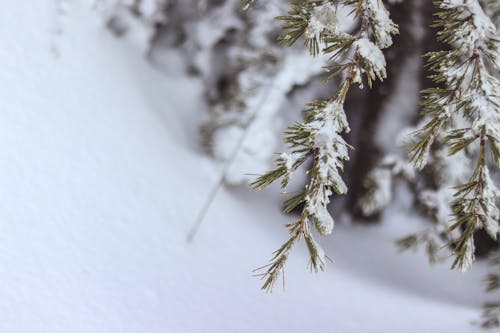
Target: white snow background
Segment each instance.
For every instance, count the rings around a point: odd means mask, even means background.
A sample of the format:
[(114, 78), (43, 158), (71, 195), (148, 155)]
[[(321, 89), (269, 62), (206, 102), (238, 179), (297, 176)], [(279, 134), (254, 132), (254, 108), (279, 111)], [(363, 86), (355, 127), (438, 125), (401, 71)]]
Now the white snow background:
[[(478, 263), (466, 275), (450, 271), (447, 263), (430, 268), (423, 253), (397, 253), (393, 240), (423, 226), (422, 221), (410, 213), (411, 202), (405, 202), (405, 188), (399, 189), (399, 202), (385, 213), (383, 225), (371, 227), (338, 223), (332, 237), (321, 240), (329, 256), (336, 260), (321, 274), (311, 274), (306, 270), (307, 256), (302, 246), (293, 251), (286, 273), (286, 289), (267, 294), (259, 289), (261, 281), (252, 276), (252, 269), (263, 264), (287, 236), (283, 224), (289, 220), (279, 212), (280, 197), (274, 187), (258, 195), (246, 189), (220, 191), (193, 244), (185, 240), (196, 214), (217, 178), (216, 168), (198, 149), (197, 125), (203, 113), (200, 82), (185, 75), (181, 57), (171, 54), (163, 70), (153, 67), (131, 44), (110, 36), (87, 5), (74, 4), (64, 20), (64, 33), (58, 37), (51, 33), (55, 11), (51, 0), (31, 1), (3, 1), (0, 16), (1, 63), (0, 102), (0, 333), (198, 332), (481, 332), (470, 322), (479, 318), (481, 303), (486, 300), (481, 279), (487, 272), (484, 263)], [(61, 56), (55, 58), (50, 46), (55, 43)]]

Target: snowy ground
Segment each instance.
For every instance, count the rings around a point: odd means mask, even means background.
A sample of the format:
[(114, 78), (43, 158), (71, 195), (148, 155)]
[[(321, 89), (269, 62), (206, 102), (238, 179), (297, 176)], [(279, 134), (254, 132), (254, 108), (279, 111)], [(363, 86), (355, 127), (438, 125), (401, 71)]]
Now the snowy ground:
[[(252, 277), (251, 269), (260, 266), (286, 235), (281, 225), (288, 220), (278, 212), (278, 198), (273, 188), (259, 196), (244, 189), (220, 192), (193, 244), (186, 243), (186, 236), (197, 211), (215, 181), (216, 170), (197, 148), (196, 135), (197, 118), (201, 115), (200, 84), (184, 75), (179, 58), (173, 56), (161, 72), (149, 64), (127, 44), (108, 35), (96, 23), (95, 16), (81, 6), (74, 6), (65, 20), (64, 36), (54, 39), (49, 32), (54, 16), (51, 0), (35, 1), (6, 2), (0, 16), (1, 64), (0, 100), (2, 105), (0, 139), (2, 173), (0, 179), (0, 332), (73, 332), (318, 332), (469, 332), (482, 331), (469, 323), (478, 318), (482, 301), (481, 280), (486, 271), (479, 263), (466, 275), (450, 272), (446, 264), (429, 269), (423, 254), (397, 254), (391, 241), (420, 224), (406, 209), (408, 203), (402, 202), (389, 212), (382, 227), (338, 226), (333, 236), (324, 242), (327, 252), (337, 262), (320, 275), (309, 274), (305, 269), (307, 257), (302, 247), (294, 251), (287, 272), (287, 290), (266, 294), (259, 290), (260, 281)], [(57, 59), (49, 49), (54, 41), (62, 55)]]

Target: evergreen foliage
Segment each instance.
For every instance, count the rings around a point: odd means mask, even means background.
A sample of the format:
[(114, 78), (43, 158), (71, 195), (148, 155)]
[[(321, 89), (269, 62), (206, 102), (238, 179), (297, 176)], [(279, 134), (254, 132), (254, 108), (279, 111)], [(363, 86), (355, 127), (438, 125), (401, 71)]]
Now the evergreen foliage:
[(423, 112), (428, 120), (416, 133), (418, 140), (410, 149), (410, 160), (417, 169), (421, 169), (426, 165), (430, 151), (438, 136), (442, 136), (442, 144), (447, 145), (449, 155), (462, 154), (463, 159), (475, 160), (473, 171), (468, 180), (455, 186), (452, 208), (453, 221), (449, 227), (449, 231), (460, 230), (458, 238), (453, 239), (455, 259), (452, 268), (466, 270), (473, 263), (475, 250), (473, 235), (478, 228), (484, 228), (493, 240), (497, 238), (500, 213), (496, 204), (496, 199), (500, 194), (490, 175), (490, 167), (498, 168), (500, 160), (500, 97), (498, 88), (500, 83), (496, 76), (499, 70), (499, 45), (495, 26), (482, 9), (478, 1), (470, 0), (463, 2), (446, 0), (436, 2), (440, 9), (436, 16), (435, 26), (441, 28), (437, 40), (450, 45), (450, 50), (427, 53), (428, 66), (435, 73), (431, 76), (437, 86), (423, 91)]
[[(328, 99), (312, 102), (304, 112), (304, 120), (289, 127), (286, 133), (285, 140), (290, 149), (290, 153), (283, 153), (276, 161), (276, 168), (261, 176), (251, 185), (256, 189), (261, 189), (275, 181), (281, 179), (282, 190), (285, 191), (291, 175), (309, 160), (312, 164), (305, 173), (308, 179), (307, 183), (301, 192), (285, 201), (285, 213), (301, 207), (301, 216), (299, 220), (289, 225), (290, 237), (275, 254), (270, 264), (262, 268), (266, 271), (261, 275), (265, 280), (263, 289), (272, 290), (282, 273), (287, 259), (294, 244), (301, 238), (305, 239), (309, 252), (311, 269), (315, 271), (323, 270), (326, 262), (326, 255), (313, 238), (309, 227), (312, 222), (320, 235), (328, 235), (333, 231), (334, 221), (327, 208), (333, 193), (344, 194), (348, 191), (340, 173), (349, 157), (348, 152), (351, 148), (341, 136), (350, 130), (344, 110), (344, 104), (348, 91), (353, 84), (363, 85), (363, 80), (371, 87), (374, 80), (383, 80), (386, 76), (386, 62), (381, 50), (392, 44), (392, 36), (398, 32), (396, 25), (391, 21), (383, 3), (377, 0), (348, 0), (344, 1), (297, 1), (290, 4), (291, 8), (287, 15), (277, 18), (285, 22), (283, 26), (284, 33), (279, 40), (286, 45), (292, 45), (302, 36), (305, 41), (305, 45), (313, 57), (321, 53), (329, 56), (332, 63), (326, 67), (330, 79), (336, 76), (341, 76), (341, 83), (337, 91)], [(359, 20), (359, 26), (354, 34), (338, 29), (337, 13), (339, 6), (350, 8), (352, 16)]]
[[(343, 195), (349, 190), (341, 175), (352, 148), (344, 139), (350, 128), (345, 111), (347, 95), (352, 85), (372, 87), (374, 82), (383, 80), (387, 77), (386, 62), (382, 50), (390, 47), (398, 30), (382, 0), (296, 0), (290, 3), (288, 13), (284, 14), (281, 6), (287, 1), (270, 1), (242, 0), (239, 6), (230, 1), (208, 0), (98, 0), (97, 7), (111, 6), (113, 10), (104, 10), (110, 28), (119, 36), (125, 26), (145, 26), (148, 44), (161, 34), (176, 33), (175, 39), (191, 62), (191, 71), (201, 77), (206, 87), (207, 104), (212, 112), (202, 131), (208, 150), (215, 159), (227, 163), (222, 180), (233, 185), (243, 181), (242, 173), (265, 169), (275, 146), (269, 143), (277, 128), (271, 120), (295, 86), (307, 83), (320, 73), (320, 64), (326, 59), (327, 81), (335, 78), (338, 88), (330, 97), (309, 103), (303, 113), (303, 120), (288, 127), (284, 140), (290, 150), (279, 155), (272, 170), (257, 178), (251, 186), (259, 190), (279, 180), (284, 193), (296, 173), (303, 173), (307, 179), (305, 186), (284, 201), (285, 213), (300, 211), (300, 217), (287, 225), (290, 237), (274, 254), (270, 264), (262, 267), (263, 289), (271, 291), (280, 278), (292, 248), (303, 239), (309, 252), (311, 271), (322, 271), (328, 258), (312, 234), (329, 235), (335, 223), (327, 208), (333, 194)], [(436, 222), (429, 230), (400, 239), (398, 244), (403, 250), (424, 244), (431, 263), (441, 259), (443, 250), (452, 245), (454, 256), (453, 269), (466, 270), (475, 259), (475, 236), (481, 228), (493, 239), (497, 239), (500, 215), (497, 203), (500, 193), (495, 184), (500, 163), (500, 83), (498, 78), (500, 70), (498, 27), (500, 23), (500, 2), (496, 0), (437, 0), (435, 28), (440, 30), (437, 37), (443, 49), (426, 55), (428, 69), (432, 72), (433, 87), (423, 90), (422, 101), (423, 117), (414, 128), (404, 129), (397, 141), (402, 146), (412, 139), (409, 158), (392, 153), (382, 159), (366, 179), (367, 191), (358, 204), (364, 215), (374, 215), (382, 210), (392, 201), (393, 178), (402, 178), (411, 183), (418, 203)], [(490, 302), (485, 307), (485, 326), (499, 326), (498, 303)], [(294, 46), (286, 51), (275, 42), (275, 27), (269, 23), (274, 15), (282, 25), (282, 32), (277, 41), (285, 46)], [(500, 280), (495, 273), (488, 276), (488, 291), (497, 290)], [(432, 181), (425, 183), (416, 174), (423, 168)], [(345, 28), (346, 12), (356, 25)], [(295, 45), (303, 39), (306, 52)], [(220, 58), (224, 68), (220, 70), (214, 60)], [(251, 170), (240, 167), (253, 162)], [(241, 34), (242, 38), (232, 38), (235, 33)], [(241, 9), (251, 9), (242, 14)]]

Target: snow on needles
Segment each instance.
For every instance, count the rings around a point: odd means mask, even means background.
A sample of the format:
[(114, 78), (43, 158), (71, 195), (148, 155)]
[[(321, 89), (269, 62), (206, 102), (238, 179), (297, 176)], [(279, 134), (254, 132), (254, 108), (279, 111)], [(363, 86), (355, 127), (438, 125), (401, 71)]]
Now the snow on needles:
[(324, 4), (316, 7), (312, 11), (311, 17), (310, 17), (307, 28), (305, 32), (307, 38), (314, 38), (318, 41), (320, 38), (320, 34), (326, 31), (331, 33), (337, 31), (337, 25), (338, 21), (336, 15), (336, 9), (334, 4), (328, 2)]
[(382, 78), (386, 78), (386, 61), (384, 56), (381, 50), (376, 45), (366, 38), (362, 38), (354, 42), (354, 45), (357, 49), (357, 51), (361, 58), (365, 60), (369, 65), (368, 67), (369, 69), (368, 75), (373, 78), (377, 77)]
[(371, 23), (375, 37), (376, 42), (377, 46), (383, 49), (388, 47), (392, 45), (392, 35), (399, 33), (398, 26), (389, 18), (389, 13), (385, 7), (381, 0), (367, 0), (365, 4), (368, 9)]
[[(496, 204), (499, 192), (490, 176), (492, 164), (499, 166), (500, 154), (500, 82), (495, 75), (498, 70), (499, 46), (496, 37), (497, 29), (476, 0), (443, 0), (438, 2), (441, 12), (438, 13), (438, 25), (441, 29), (437, 39), (450, 45), (451, 50), (430, 53), (428, 62), (435, 73), (432, 77), (437, 86), (444, 83), (445, 88), (435, 87), (425, 94), (424, 112), (433, 116), (420, 131), (419, 141), (414, 145), (411, 152), (413, 163), (419, 169), (426, 165), (430, 149), (435, 140), (443, 140), (447, 146), (449, 155), (455, 155), (460, 165), (469, 163), (475, 166), (466, 178), (457, 184), (450, 184), (453, 188), (453, 199), (449, 199), (452, 207), (453, 223), (450, 228), (458, 232), (459, 236), (451, 241), (456, 243), (454, 253), (456, 257), (452, 267), (464, 271), (471, 265), (474, 259), (474, 251), (473, 234), (476, 229), (484, 228), (492, 239), (496, 239), (499, 229), (500, 212)], [(489, 155), (493, 156), (494, 163), (490, 163)], [(473, 154), (457, 154), (466, 151)], [(442, 192), (446, 196), (451, 196), (449, 192)]]
[(339, 169), (342, 170), (344, 161), (349, 159), (348, 150), (348, 145), (340, 134), (344, 131), (348, 132), (349, 129), (342, 103), (334, 102), (329, 102), (321, 111), (317, 113), (315, 120), (309, 124), (313, 146), (317, 151), (317, 182), (322, 185), (306, 198), (307, 211), (311, 216), (319, 232), (323, 235), (329, 234), (333, 231), (334, 222), (326, 207), (330, 201), (329, 198), (332, 194), (331, 187), (339, 194), (345, 194), (347, 191), (347, 187), (339, 173)]

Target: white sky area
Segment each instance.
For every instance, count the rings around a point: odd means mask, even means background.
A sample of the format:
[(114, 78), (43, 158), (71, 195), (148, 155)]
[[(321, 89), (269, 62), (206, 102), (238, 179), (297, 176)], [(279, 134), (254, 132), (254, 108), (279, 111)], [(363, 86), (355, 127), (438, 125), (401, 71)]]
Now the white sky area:
[[(252, 276), (252, 269), (261, 266), (287, 237), (283, 224), (290, 220), (279, 212), (280, 197), (275, 187), (258, 194), (243, 188), (220, 191), (193, 243), (185, 239), (198, 211), (217, 178), (217, 170), (198, 148), (197, 126), (203, 113), (200, 82), (183, 74), (182, 58), (170, 52), (162, 70), (150, 65), (133, 45), (108, 34), (88, 6), (73, 4), (63, 21), (64, 34), (55, 37), (51, 31), (55, 19), (54, 6), (51, 0), (32, 1), (4, 1), (0, 16), (1, 63), (0, 98), (0, 285), (0, 332), (27, 333), (271, 332), (456, 332), (482, 332), (470, 323), (480, 317), (481, 303), (489, 298), (482, 290), (486, 266), (480, 262), (465, 274), (450, 271), (448, 262), (430, 268), (423, 253), (398, 254), (392, 241), (424, 225), (411, 211), (411, 202), (405, 202), (405, 188), (399, 189), (397, 205), (385, 212), (382, 225), (369, 227), (338, 222), (331, 237), (320, 239), (328, 255), (336, 261), (320, 275), (306, 271), (307, 253), (301, 245), (293, 251), (286, 272), (286, 288), (267, 295), (259, 289), (261, 281)], [(55, 58), (51, 45), (57, 46), (60, 56)]]

